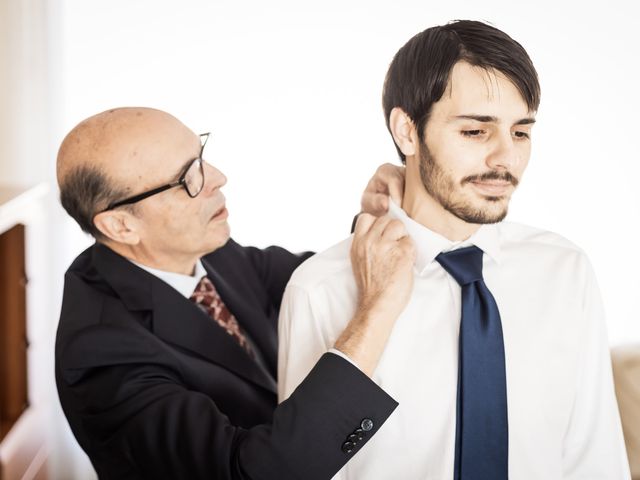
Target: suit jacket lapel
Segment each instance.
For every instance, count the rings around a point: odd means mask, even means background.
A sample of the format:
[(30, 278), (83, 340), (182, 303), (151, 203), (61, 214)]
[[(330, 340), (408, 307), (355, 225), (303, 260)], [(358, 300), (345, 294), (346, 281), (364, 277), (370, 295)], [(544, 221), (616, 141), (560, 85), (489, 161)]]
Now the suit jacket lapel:
[(218, 269), (213, 267), (212, 263), (203, 257), (202, 262), (209, 277), (215, 286), (227, 308), (234, 314), (240, 325), (250, 336), (253, 341), (261, 351), (266, 362), (276, 375), (277, 365), (275, 361), (277, 357), (277, 338), (276, 329), (270, 324), (270, 320), (261, 309), (255, 305), (259, 305), (258, 300), (254, 298), (250, 289), (244, 288), (241, 292), (238, 286), (233, 286)]
[(265, 376), (255, 363), (236, 341), (229, 335), (204, 312), (194, 304), (186, 299), (171, 287), (163, 282), (158, 281), (153, 283), (153, 302), (154, 306), (153, 329), (154, 333), (167, 342), (183, 347), (200, 355), (271, 391), (276, 391), (276, 386), (274, 380)]
[(276, 392), (275, 381), (263, 372), (234, 339), (230, 336), (204, 312), (194, 304), (185, 298), (171, 286), (120, 256), (103, 245), (97, 245), (94, 256), (96, 267), (106, 281), (115, 291), (130, 310), (151, 310), (153, 315), (152, 332), (168, 343), (176, 345), (195, 353), (271, 391)]

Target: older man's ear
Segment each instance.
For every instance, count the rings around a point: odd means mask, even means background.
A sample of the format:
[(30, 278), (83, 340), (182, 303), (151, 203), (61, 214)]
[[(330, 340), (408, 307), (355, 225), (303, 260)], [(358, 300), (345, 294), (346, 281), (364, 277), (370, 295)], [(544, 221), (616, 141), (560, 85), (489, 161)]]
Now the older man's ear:
[(95, 226), (101, 233), (108, 240), (122, 244), (132, 245), (136, 245), (140, 242), (139, 227), (139, 221), (129, 212), (122, 210), (110, 210), (96, 214), (92, 220)]

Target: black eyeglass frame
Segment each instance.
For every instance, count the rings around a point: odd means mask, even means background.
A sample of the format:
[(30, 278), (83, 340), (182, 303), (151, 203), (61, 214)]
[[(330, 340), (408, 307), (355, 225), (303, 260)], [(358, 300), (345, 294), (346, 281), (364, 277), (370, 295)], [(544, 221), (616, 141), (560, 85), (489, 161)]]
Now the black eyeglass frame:
[[(179, 186), (183, 186), (188, 195), (193, 198), (200, 194), (204, 186), (205, 177), (204, 172), (202, 155), (206, 144), (210, 135), (210, 132), (199, 134), (202, 143), (199, 156), (193, 159), (187, 166), (177, 181), (158, 187), (152, 189), (147, 191), (109, 204), (101, 213), (125, 205), (136, 203), (151, 196), (158, 194), (172, 188)], [(193, 193), (190, 191), (186, 183), (186, 175), (192, 167), (195, 162), (199, 162), (199, 167), (203, 180), (201, 185), (197, 192)]]

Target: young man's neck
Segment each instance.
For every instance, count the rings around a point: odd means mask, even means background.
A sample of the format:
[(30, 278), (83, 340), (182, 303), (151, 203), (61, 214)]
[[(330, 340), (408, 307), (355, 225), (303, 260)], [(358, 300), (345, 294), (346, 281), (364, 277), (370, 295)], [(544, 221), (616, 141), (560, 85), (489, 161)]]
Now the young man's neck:
[(438, 201), (437, 201), (427, 193), (419, 178), (406, 178), (405, 191), (402, 204), (402, 208), (407, 214), (411, 218), (418, 223), (452, 241), (460, 241), (465, 240), (475, 233), (480, 227), (480, 225), (465, 222), (443, 208)]

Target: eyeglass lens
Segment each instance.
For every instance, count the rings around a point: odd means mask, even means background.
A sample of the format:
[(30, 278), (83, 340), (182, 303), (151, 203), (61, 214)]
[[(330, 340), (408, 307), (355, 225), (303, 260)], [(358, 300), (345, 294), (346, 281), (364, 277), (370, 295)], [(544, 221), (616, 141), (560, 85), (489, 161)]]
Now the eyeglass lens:
[(203, 188), (204, 184), (204, 174), (202, 161), (201, 159), (197, 159), (193, 161), (186, 173), (184, 179), (185, 183), (185, 187), (188, 193), (191, 197), (195, 197), (200, 193)]

